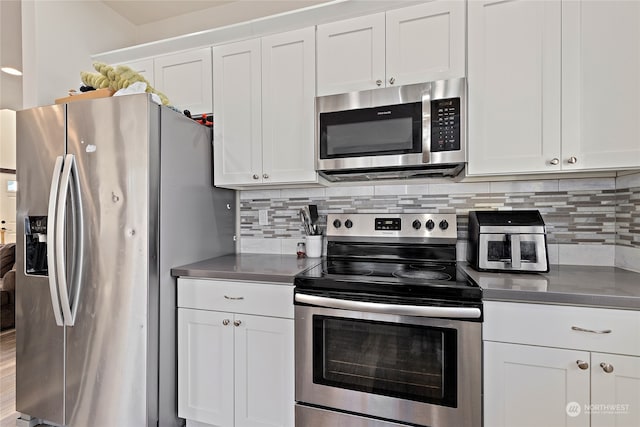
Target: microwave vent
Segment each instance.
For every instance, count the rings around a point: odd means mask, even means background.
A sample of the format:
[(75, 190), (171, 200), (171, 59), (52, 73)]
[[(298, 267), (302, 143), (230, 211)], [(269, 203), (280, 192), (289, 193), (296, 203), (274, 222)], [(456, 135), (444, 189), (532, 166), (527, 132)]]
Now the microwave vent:
[(398, 168), (378, 168), (342, 170), (319, 171), (320, 175), (331, 182), (346, 182), (361, 181), (384, 180), (407, 179), (430, 178), (453, 177), (457, 176), (464, 168), (464, 163), (458, 164), (443, 164), (422, 166)]

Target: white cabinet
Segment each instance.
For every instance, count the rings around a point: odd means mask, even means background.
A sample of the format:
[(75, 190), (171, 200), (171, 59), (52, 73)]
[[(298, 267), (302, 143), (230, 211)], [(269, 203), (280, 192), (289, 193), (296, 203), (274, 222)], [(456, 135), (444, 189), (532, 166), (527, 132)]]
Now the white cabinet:
[(636, 82), (640, 69), (640, 3), (624, 1), (551, 0), (542, 2), (531, 0), (497, 1), (468, 1), (468, 71), (469, 105), (468, 171), (470, 175), (480, 175), (640, 168), (640, 128), (636, 125), (640, 119), (640, 85)]
[(560, 158), (561, 121), (561, 47), (560, 43), (561, 27), (561, 0), (540, 1), (521, 0), (513, 1), (494, 0), (490, 1), (472, 1), (468, 3), (468, 127), (468, 171), (470, 175), (560, 170), (560, 164), (554, 165), (548, 163), (554, 158)]
[(292, 285), (180, 278), (178, 288), (178, 416), (187, 419), (187, 426), (250, 427), (294, 427), (294, 349), (293, 290)]
[(589, 352), (493, 342), (484, 342), (484, 394), (485, 400), (484, 425), (494, 427), (589, 426), (588, 415), (583, 411), (576, 417), (566, 411), (567, 402), (578, 402), (581, 406), (589, 401), (589, 375), (580, 370), (574, 361), (578, 360), (589, 361)]
[(219, 186), (262, 182), (262, 139), (260, 39), (213, 47), (214, 97), (215, 114), (214, 119), (214, 184)]
[(487, 301), (484, 305), (485, 321), (483, 325), (484, 355), (484, 425), (495, 427), (520, 426), (636, 426), (640, 424), (640, 337), (637, 332), (640, 325), (640, 312), (636, 311)]
[(448, 1), (435, 1), (390, 11), (321, 25), (317, 26), (317, 48), (318, 68), (317, 88), (318, 96), (396, 85), (402, 85), (465, 76), (465, 30), (464, 1)]
[(236, 188), (266, 184), (300, 184), (317, 182), (314, 160), (315, 33), (313, 27), (276, 35), (214, 47), (213, 54), (215, 122), (214, 127), (214, 181), (217, 186)]
[(220, 426), (232, 426), (234, 419), (234, 331), (232, 324), (233, 315), (227, 313), (179, 308), (178, 313), (178, 415), (187, 419)]
[(181, 111), (188, 110), (194, 115), (211, 113), (213, 109), (212, 94), (212, 69), (211, 48), (207, 47), (200, 49), (176, 53), (154, 58), (154, 69), (153, 74), (154, 88), (163, 93), (168, 97), (172, 105)]
[(137, 72), (141, 75), (148, 81), (150, 85), (155, 87), (154, 70), (154, 58), (148, 58), (122, 64), (129, 67), (133, 70)]
[(177, 52), (170, 54), (123, 63), (135, 71), (139, 73), (157, 90), (167, 96), (172, 106), (181, 111), (188, 110), (194, 115), (213, 113), (212, 70), (211, 47)]
[[(562, 137), (562, 167), (566, 170), (624, 168), (640, 168), (640, 85), (638, 81), (640, 74), (640, 2), (620, 0), (563, 1), (562, 11), (563, 21), (562, 48), (563, 52), (562, 65), (563, 132)], [(576, 163), (567, 163), (570, 157), (575, 157)]]
[(640, 425), (640, 357), (598, 353), (591, 353), (591, 360), (592, 367), (591, 374), (591, 404), (620, 405), (609, 409), (593, 407), (591, 415), (591, 427), (636, 427)]

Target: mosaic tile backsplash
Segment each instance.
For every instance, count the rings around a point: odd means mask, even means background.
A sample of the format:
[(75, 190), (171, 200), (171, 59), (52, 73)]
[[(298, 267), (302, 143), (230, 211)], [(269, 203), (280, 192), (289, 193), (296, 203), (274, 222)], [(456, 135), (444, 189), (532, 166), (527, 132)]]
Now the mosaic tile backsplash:
[[(548, 243), (584, 245), (618, 245), (640, 248), (640, 173), (626, 178), (569, 179), (557, 180), (477, 183), (457, 183), (352, 187), (331, 187), (324, 189), (245, 191), (240, 193), (240, 238), (302, 238), (303, 232), (297, 211), (307, 204), (316, 204), (322, 222), (328, 213), (394, 213), (429, 212), (456, 213), (458, 222), (458, 239), (467, 240), (468, 210), (488, 209), (539, 209), (543, 217), (548, 231)], [(258, 219), (260, 210), (268, 210), (269, 225), (261, 226)]]

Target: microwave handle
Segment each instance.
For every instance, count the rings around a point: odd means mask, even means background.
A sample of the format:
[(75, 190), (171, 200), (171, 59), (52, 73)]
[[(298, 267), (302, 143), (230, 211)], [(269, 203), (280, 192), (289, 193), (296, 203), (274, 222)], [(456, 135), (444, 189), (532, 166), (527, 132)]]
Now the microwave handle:
[(511, 260), (512, 268), (517, 269), (521, 268), (521, 254), (520, 235), (514, 234), (516, 235), (508, 235), (511, 245)]

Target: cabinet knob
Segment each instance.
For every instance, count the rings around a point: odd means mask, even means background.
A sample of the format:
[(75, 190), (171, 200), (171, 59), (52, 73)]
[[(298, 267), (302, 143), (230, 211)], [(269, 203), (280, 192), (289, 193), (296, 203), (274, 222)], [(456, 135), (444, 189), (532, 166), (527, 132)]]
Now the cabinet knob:
[(614, 371), (614, 367), (610, 364), (603, 362), (601, 363), (600, 364), (601, 369), (602, 368), (605, 373), (611, 373)]
[(569, 164), (576, 164), (577, 162), (577, 158), (573, 156), (569, 158), (568, 161)]
[(227, 326), (230, 322), (230, 320), (228, 319), (224, 319), (222, 322), (223, 325)]
[(376, 84), (377, 86), (381, 86), (382, 82), (382, 80), (376, 80)]
[(577, 360), (576, 362), (578, 367), (582, 370), (586, 370), (589, 368), (589, 364), (586, 362), (582, 360)]
[(235, 324), (233, 325), (237, 327), (240, 326), (242, 322), (240, 320), (235, 320), (233, 323)]
[(392, 77), (389, 79), (389, 83), (393, 85), (395, 83), (395, 79), (396, 78)]
[(263, 178), (266, 179), (270, 178), (269, 177), (269, 175), (265, 173), (264, 175), (263, 173)]
[(557, 165), (559, 164), (559, 160), (558, 158), (554, 158), (548, 162), (552, 165)]
[(254, 181), (255, 180), (259, 179), (259, 175), (258, 174), (254, 174), (253, 177)]

